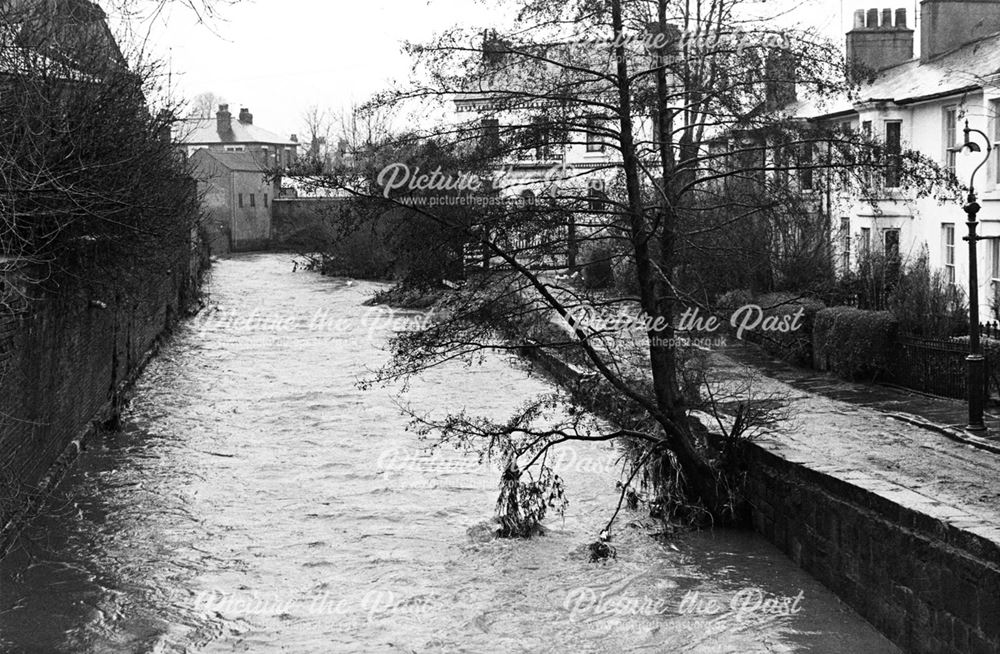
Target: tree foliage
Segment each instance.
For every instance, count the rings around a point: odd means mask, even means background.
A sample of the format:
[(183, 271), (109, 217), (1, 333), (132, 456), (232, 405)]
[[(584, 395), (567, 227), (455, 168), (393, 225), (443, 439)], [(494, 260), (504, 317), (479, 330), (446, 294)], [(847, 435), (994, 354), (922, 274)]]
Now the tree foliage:
[[(781, 26), (772, 5), (739, 0), (519, 0), (512, 24), (481, 31), (454, 28), (430, 43), (410, 45), (418, 80), (412, 88), (386, 92), (369, 106), (445, 105), (455, 100), (476, 110), (419, 135), (465, 155), (454, 161), (476, 171), (492, 167), (505, 181), (498, 194), (508, 200), (462, 215), (461, 220), (426, 205), (410, 209), (449, 233), (461, 235), (483, 263), (432, 328), (396, 339), (393, 360), (379, 379), (405, 377), (447, 360), (479, 356), (485, 350), (531, 350), (575, 361), (599, 381), (595, 391), (568, 396), (575, 407), (594, 406), (594, 395), (615, 398), (615, 429), (580, 430), (573, 424), (529, 434), (537, 438), (505, 449), (498, 460), (506, 478), (524, 476), (537, 452), (570, 440), (619, 442), (628, 455), (622, 497), (640, 491), (661, 514), (731, 521), (739, 517), (740, 472), (732, 466), (741, 439), (769, 421), (770, 411), (753, 411), (753, 398), (733, 398), (720, 430), (731, 447), (714, 445), (695, 413), (719, 406), (723, 395), (709, 391), (705, 371), (678, 338), (676, 319), (687, 306), (713, 311), (709, 301), (731, 287), (767, 291), (820, 281), (830, 274), (830, 197), (834, 188), (873, 198), (887, 185), (899, 194), (920, 194), (948, 186), (948, 176), (916, 152), (887, 148), (870, 135), (799, 119), (795, 114), (802, 100), (818, 103), (853, 93), (839, 49), (808, 28)], [(520, 423), (492, 424), (450, 420), (446, 430), (480, 446), (527, 429)], [(615, 271), (627, 284), (578, 283), (576, 254), (584, 251), (593, 266), (591, 281)], [(642, 316), (639, 327), (578, 318), (582, 312), (597, 317)], [(572, 167), (562, 155), (568, 150), (586, 150), (591, 164)], [(383, 199), (401, 203), (404, 190)]]
[(155, 70), (137, 67), (129, 68), (113, 40), (95, 40), (103, 24), (103, 14), (65, 17), (46, 2), (21, 11), (9, 9), (4, 21), (12, 27), (0, 36), (0, 66), (4, 71), (0, 101), (0, 277), (4, 281), (0, 303), (8, 309), (23, 306), (26, 300), (38, 293), (69, 293), (79, 288), (125, 290), (165, 274), (175, 265), (187, 265), (192, 232), (197, 223), (198, 205), (195, 186), (170, 140), (171, 110), (151, 111), (145, 97)]

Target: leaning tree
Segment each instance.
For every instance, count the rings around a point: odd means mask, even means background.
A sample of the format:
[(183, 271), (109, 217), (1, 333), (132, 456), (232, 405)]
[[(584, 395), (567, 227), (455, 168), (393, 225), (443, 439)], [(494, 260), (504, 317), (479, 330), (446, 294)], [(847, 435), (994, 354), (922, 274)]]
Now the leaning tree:
[[(507, 28), (447, 30), (431, 43), (410, 45), (419, 84), (380, 95), (371, 105), (474, 107), (473, 117), (438, 121), (418, 137), (446, 144), (471, 171), (492, 166), (494, 177), (474, 184), (459, 170), (418, 170), (403, 160), (379, 171), (373, 202), (400, 205), (463, 236), (481, 265), (447, 301), (437, 323), (393, 340), (393, 359), (376, 380), (402, 378), (443, 362), (496, 350), (551, 354), (584, 370), (580, 384), (533, 402), (500, 424), (464, 414), (418, 423), (425, 433), (499, 460), (503, 471), (499, 516), (505, 534), (531, 534), (546, 510), (562, 501), (561, 482), (548, 464), (550, 449), (567, 441), (616, 441), (624, 450), (622, 501), (644, 496), (660, 514), (730, 522), (740, 517), (741, 443), (770, 424), (776, 416), (730, 383), (727, 398), (706, 382), (705, 357), (678, 341), (677, 320), (682, 311), (695, 306), (711, 312), (718, 279), (766, 290), (789, 282), (797, 269), (829, 269), (829, 201), (835, 188), (863, 190), (886, 181), (918, 194), (949, 181), (934, 164), (903, 148), (885, 147), (870, 135), (798, 118), (799, 110), (855, 91), (838, 48), (811, 31), (766, 14), (771, 5), (739, 0), (520, 0)], [(419, 199), (427, 195), (477, 208), (459, 220)], [(564, 153), (573, 149), (593, 152), (589, 165), (569, 166)], [(596, 408), (616, 426), (593, 422), (580, 407)], [(626, 324), (602, 319), (625, 312), (639, 318)], [(707, 415), (714, 420), (715, 439), (701, 423)]]

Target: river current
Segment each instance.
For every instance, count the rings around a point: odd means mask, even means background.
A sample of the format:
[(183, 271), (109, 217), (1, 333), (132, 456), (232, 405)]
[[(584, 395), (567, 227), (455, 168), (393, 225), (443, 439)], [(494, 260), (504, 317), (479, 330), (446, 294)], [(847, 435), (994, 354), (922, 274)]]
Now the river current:
[[(422, 314), (362, 306), (378, 285), (294, 271), (291, 256), (265, 253), (219, 260), (210, 278), (210, 306), (179, 329), (140, 377), (121, 432), (94, 437), (45, 508), (0, 565), (0, 651), (45, 653), (190, 652), (733, 652), (881, 653), (898, 651), (837, 598), (766, 542), (751, 534), (720, 531), (684, 535), (669, 543), (651, 538), (640, 513), (622, 515), (615, 541), (618, 557), (603, 563), (591, 563), (586, 550), (617, 504), (615, 452), (605, 447), (573, 446), (556, 458), (571, 501), (564, 517), (551, 516), (547, 536), (518, 542), (477, 538), (475, 526), (492, 518), (498, 471), (449, 449), (429, 454), (398, 405), (399, 387), (360, 389), (357, 383), (386, 360), (386, 338)], [(404, 396), (414, 409), (440, 416), (460, 409), (501, 419), (550, 383), (514, 362), (498, 357), (472, 367), (457, 363), (430, 371), (413, 382)]]

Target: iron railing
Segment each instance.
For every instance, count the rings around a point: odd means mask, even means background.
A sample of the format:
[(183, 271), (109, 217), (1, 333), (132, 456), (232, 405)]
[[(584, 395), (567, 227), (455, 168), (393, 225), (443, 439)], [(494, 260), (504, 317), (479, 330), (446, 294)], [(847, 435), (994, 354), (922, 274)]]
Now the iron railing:
[[(968, 398), (968, 366), (966, 358), (969, 352), (968, 344), (959, 341), (924, 338), (913, 336), (901, 335), (897, 339), (890, 369), (891, 381), (897, 385), (932, 394), (961, 399)], [(982, 392), (985, 398), (989, 396), (989, 381), (985, 378)], [(990, 356), (987, 354), (987, 369), (990, 369)]]

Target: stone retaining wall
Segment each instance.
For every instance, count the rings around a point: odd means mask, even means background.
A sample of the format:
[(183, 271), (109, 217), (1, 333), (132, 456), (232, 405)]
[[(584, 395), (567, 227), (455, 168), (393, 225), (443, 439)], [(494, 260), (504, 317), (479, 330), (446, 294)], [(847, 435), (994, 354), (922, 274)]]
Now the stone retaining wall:
[(914, 653), (957, 654), (1000, 652), (1000, 534), (995, 528), (894, 484), (836, 469), (818, 470), (787, 460), (761, 446), (753, 445), (750, 489), (754, 528), (835, 593), (905, 651)]
[(43, 494), (57, 482), (61, 471), (72, 461), (86, 435), (96, 424), (116, 415), (126, 388), (139, 373), (161, 338), (184, 311), (183, 305), (191, 299), (200, 271), (200, 263), (193, 278), (183, 255), (168, 275), (148, 282), (144, 290), (133, 297), (112, 297), (80, 294), (67, 297), (32, 300), (22, 311), (0, 315), (0, 557), (16, 536), (17, 529)]
[[(1000, 529), (958, 510), (892, 483), (840, 468), (835, 464), (807, 466), (783, 457), (761, 444), (751, 444), (749, 493), (754, 529), (835, 593), (906, 652), (924, 654), (1000, 654)], [(582, 371), (537, 348), (526, 348), (521, 353), (541, 366), (562, 384), (579, 383)]]

